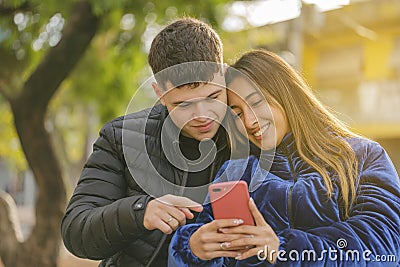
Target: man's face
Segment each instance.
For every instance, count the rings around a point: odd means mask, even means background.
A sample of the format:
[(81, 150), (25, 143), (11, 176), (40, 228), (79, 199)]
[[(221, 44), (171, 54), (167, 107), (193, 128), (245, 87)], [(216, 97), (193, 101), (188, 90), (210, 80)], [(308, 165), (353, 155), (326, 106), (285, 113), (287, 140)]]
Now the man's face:
[(159, 94), (162, 104), (166, 106), (173, 121), (177, 127), (181, 129), (181, 134), (185, 136), (193, 138), (200, 141), (213, 138), (217, 132), (226, 112), (226, 107), (227, 97), (225, 85), (225, 77), (219, 73), (214, 73), (214, 79), (208, 83), (201, 83), (197, 88), (192, 88), (189, 86), (184, 86), (176, 88), (169, 82), (166, 83), (166, 90), (162, 95)]

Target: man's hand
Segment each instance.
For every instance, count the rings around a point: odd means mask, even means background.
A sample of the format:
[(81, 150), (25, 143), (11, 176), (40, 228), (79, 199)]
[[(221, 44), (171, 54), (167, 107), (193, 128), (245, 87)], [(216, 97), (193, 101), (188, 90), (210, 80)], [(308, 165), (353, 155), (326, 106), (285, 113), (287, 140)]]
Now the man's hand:
[(186, 218), (191, 220), (194, 216), (191, 211), (201, 212), (203, 208), (201, 204), (195, 202), (185, 197), (176, 196), (168, 194), (156, 199), (151, 200), (147, 205), (144, 217), (144, 227), (149, 230), (159, 229), (161, 231), (166, 234), (170, 234), (179, 227), (186, 224)]

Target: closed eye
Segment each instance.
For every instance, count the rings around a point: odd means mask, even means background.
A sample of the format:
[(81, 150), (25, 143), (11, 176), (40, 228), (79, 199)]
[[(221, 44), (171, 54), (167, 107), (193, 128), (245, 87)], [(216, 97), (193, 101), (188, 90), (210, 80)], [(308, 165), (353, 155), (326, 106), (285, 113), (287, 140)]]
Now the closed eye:
[(234, 118), (237, 119), (241, 118), (242, 114), (242, 112), (238, 113), (234, 113)]
[(260, 100), (258, 101), (257, 101), (250, 106), (255, 107), (264, 102), (264, 100)]
[(179, 104), (178, 107), (181, 108), (187, 108), (188, 107), (193, 103), (189, 102), (183, 102)]
[(232, 113), (234, 119), (238, 119), (241, 118), (242, 114), (242, 112), (241, 111), (237, 111), (233, 110)]
[(213, 97), (208, 97), (207, 96), (206, 101), (212, 101), (217, 99), (219, 97), (217, 96), (211, 96)]

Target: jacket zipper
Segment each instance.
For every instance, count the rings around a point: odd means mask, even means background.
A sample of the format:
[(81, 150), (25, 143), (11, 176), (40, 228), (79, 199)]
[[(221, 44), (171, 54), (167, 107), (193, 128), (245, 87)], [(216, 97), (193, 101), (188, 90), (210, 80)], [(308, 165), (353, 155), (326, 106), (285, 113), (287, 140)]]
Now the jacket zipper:
[(153, 254), (149, 261), (146, 265), (146, 267), (149, 267), (151, 265), (155, 258), (158, 254), (161, 248), (165, 242), (167, 238), (167, 234), (163, 234), (163, 235), (158, 245), (153, 253)]
[(293, 228), (295, 227), (294, 222), (294, 215), (292, 201), (292, 196), (293, 188), (295, 184), (297, 181), (297, 176), (294, 170), (293, 164), (286, 146), (284, 147), (285, 153), (285, 154), (289, 162), (290, 170), (290, 172), (293, 177), (293, 185), (290, 186), (288, 194), (288, 210), (289, 224), (289, 228)]
[[(148, 267), (151, 265), (155, 258), (159, 253), (159, 252), (166, 240), (168, 235), (164, 233), (158, 245), (153, 253), (153, 254), (149, 261), (146, 265), (146, 267)], [(186, 172), (182, 172), (183, 176), (183, 177), (182, 181), (181, 186), (185, 186), (187, 181), (188, 173)], [(183, 191), (180, 191), (181, 195), (183, 194)], [(178, 174), (176, 175), (179, 175), (179, 173), (180, 172), (176, 171)], [(184, 190), (184, 189), (185, 188), (181, 189)]]
[[(222, 146), (218, 151), (217, 149), (216, 156), (219, 159), (215, 159), (212, 164), (211, 167), (210, 173), (209, 182), (212, 183), (215, 177), (216, 173), (214, 173), (215, 169), (215, 165), (216, 167), (217, 163), (221, 163), (221, 157), (223, 156), (219, 156), (220, 152), (224, 150), (226, 147), (226, 145)], [(223, 165), (221, 164), (220, 164), (221, 166)], [(225, 159), (224, 160), (225, 162)]]

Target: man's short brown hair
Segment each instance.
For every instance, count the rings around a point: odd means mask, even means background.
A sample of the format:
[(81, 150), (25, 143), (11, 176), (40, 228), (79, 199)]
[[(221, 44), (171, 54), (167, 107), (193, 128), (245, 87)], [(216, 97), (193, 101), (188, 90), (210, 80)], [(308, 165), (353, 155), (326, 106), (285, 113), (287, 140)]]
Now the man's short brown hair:
[[(199, 20), (192, 18), (183, 18), (173, 22), (165, 27), (153, 40), (148, 57), (148, 61), (159, 85), (163, 88), (167, 80), (174, 85), (180, 85), (181, 76), (196, 74), (194, 78), (200, 81), (209, 81), (213, 79), (213, 75), (217, 70), (216, 68), (212, 69), (203, 65), (199, 69), (187, 68), (187, 66), (195, 66), (192, 64), (187, 65), (183, 64), (181, 68), (169, 68), (182, 63), (201, 61), (214, 62), (220, 64), (223, 62), (223, 47), (219, 36), (209, 25)], [(214, 67), (219, 65), (214, 64)]]

